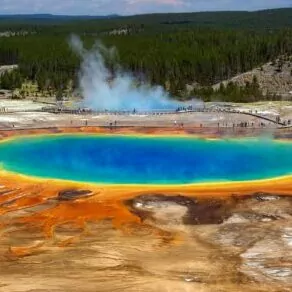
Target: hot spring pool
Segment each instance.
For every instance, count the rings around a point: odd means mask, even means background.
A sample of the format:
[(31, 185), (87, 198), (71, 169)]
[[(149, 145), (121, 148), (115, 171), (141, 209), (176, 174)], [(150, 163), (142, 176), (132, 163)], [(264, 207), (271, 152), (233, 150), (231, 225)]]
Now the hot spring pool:
[(98, 183), (119, 184), (179, 184), (222, 181), (241, 181), (271, 178), (292, 174), (292, 143), (286, 142), (251, 140), (207, 140), (184, 137), (153, 137), (100, 135), (102, 136), (69, 135), (61, 136), (37, 136), (8, 140), (0, 143), (0, 164), (6, 170), (32, 176)]

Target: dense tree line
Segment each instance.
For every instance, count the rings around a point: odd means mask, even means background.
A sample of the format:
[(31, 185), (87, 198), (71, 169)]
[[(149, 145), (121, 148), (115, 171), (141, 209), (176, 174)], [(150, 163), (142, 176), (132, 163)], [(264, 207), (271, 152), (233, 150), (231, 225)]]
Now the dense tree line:
[(0, 84), (2, 89), (11, 90), (18, 89), (16, 88), (21, 88), (21, 86), (24, 80), (19, 70), (14, 70), (10, 72), (5, 72), (1, 77), (1, 82)]
[[(94, 24), (96, 27), (97, 20), (84, 20), (55, 25), (39, 25), (32, 34), (0, 38), (0, 65), (19, 64), (19, 70), (3, 75), (1, 79), (1, 87), (8, 88), (17, 88), (21, 80), (31, 80), (36, 81), (40, 90), (50, 89), (56, 92), (62, 92), (70, 82), (77, 88), (77, 78), (80, 59), (70, 48), (68, 44), (69, 30), (81, 33), (87, 47), (91, 46), (98, 37), (108, 46), (115, 46), (118, 51), (118, 61), (124, 69), (133, 72), (137, 79), (147, 80), (153, 84), (160, 84), (174, 96), (184, 96), (186, 84), (197, 84), (201, 85), (191, 93), (202, 96), (207, 100), (216, 95), (226, 96), (230, 99), (240, 101), (246, 101), (260, 96), (259, 89), (255, 86), (255, 82), (247, 84), (245, 88), (239, 88), (232, 83), (216, 92), (212, 91), (211, 85), (253, 68), (276, 58), (280, 55), (292, 53), (292, 30), (283, 28), (279, 30), (270, 30), (220, 29), (193, 26), (177, 29), (177, 21), (183, 21), (181, 16), (165, 15), (159, 21), (169, 29), (160, 28), (155, 30), (148, 19), (160, 19), (157, 15), (152, 16), (146, 16), (126, 18), (130, 29), (136, 29), (124, 35), (112, 35), (97, 27), (96, 33), (92, 34)], [(112, 28), (123, 28), (124, 19), (117, 18), (110, 20), (99, 20), (104, 26), (106, 22)], [(229, 19), (235, 16), (228, 15)]]
[[(193, 91), (193, 95), (202, 97), (206, 101), (218, 100), (222, 101), (231, 102), (252, 102), (262, 100), (263, 96), (257, 79), (255, 75), (252, 82), (246, 82), (245, 86), (240, 86), (231, 81), (225, 85), (221, 83), (219, 88), (216, 90), (210, 86), (206, 86), (201, 88), (195, 88)], [(277, 96), (274, 95), (270, 96), (266, 96), (265, 99), (270, 100), (277, 100)]]

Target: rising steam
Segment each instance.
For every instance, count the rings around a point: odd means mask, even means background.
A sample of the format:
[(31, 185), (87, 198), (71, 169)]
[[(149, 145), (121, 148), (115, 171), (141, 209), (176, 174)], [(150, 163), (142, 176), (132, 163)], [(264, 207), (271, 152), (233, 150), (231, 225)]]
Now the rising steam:
[(107, 68), (105, 58), (111, 62), (115, 55), (115, 50), (107, 48), (97, 41), (91, 50), (86, 50), (80, 38), (76, 36), (72, 36), (70, 42), (73, 50), (79, 54), (82, 60), (79, 75), (79, 83), (82, 94), (84, 98), (84, 106), (97, 110), (151, 110), (174, 109), (178, 107), (179, 102), (171, 100), (162, 87), (154, 87), (147, 84), (139, 85), (135, 84), (135, 79), (131, 74), (124, 72), (119, 68), (115, 68), (114, 79), (112, 72)]

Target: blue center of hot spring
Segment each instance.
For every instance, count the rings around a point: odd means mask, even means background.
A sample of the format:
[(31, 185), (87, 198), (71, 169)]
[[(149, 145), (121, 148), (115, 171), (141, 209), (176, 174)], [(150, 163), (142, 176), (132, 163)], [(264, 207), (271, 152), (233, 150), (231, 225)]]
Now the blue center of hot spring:
[(241, 181), (270, 178), (292, 174), (292, 143), (284, 142), (256, 140), (207, 140), (183, 137), (152, 137), (130, 136), (100, 136), (66, 135), (64, 136), (53, 136), (21, 138), (0, 143), (0, 163), (6, 170), (39, 177), (64, 179), (69, 180), (100, 183), (133, 184), (179, 184), (218, 181)]

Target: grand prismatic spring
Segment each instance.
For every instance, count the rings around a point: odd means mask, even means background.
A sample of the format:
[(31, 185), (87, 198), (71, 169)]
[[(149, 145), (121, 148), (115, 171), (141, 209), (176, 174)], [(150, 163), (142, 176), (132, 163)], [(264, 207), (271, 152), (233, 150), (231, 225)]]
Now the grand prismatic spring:
[(182, 130), (115, 129), (111, 131), (107, 129), (86, 127), (73, 129), (34, 130), (3, 132), (0, 147), (1, 178), (0, 185), (0, 291), (51, 291), (200, 291), (204, 292), (223, 291), (273, 291), (292, 291), (292, 220), (291, 180), (292, 166), (292, 143), (285, 137), (276, 139), (248, 138), (239, 137), (224, 139), (215, 135), (200, 135)]
[(34, 176), (106, 184), (184, 184), (225, 181), (243, 181), (273, 178), (292, 174), (292, 144), (288, 142), (278, 142), (271, 140), (250, 139), (240, 140), (211, 140), (186, 137), (163, 137), (115, 136), (103, 135), (97, 136), (65, 135), (52, 137), (46, 136), (13, 139), (0, 144), (0, 162), (6, 170)]

